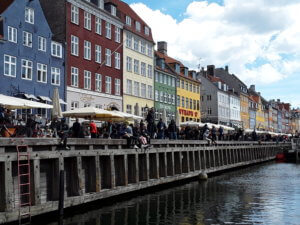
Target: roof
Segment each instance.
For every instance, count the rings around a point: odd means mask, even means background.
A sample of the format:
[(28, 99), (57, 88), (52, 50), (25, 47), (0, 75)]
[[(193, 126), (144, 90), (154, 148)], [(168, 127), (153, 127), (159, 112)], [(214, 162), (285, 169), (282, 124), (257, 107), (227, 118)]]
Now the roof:
[(0, 14), (1, 14), (15, 1), (13, 0), (1, 0), (0, 3)]
[(249, 99), (254, 102), (258, 103), (258, 99), (257, 96), (251, 95), (249, 95)]
[[(155, 54), (157, 57), (165, 59), (165, 63), (170, 65), (167, 65), (171, 68), (173, 67), (169, 66), (176, 63), (179, 64), (181, 68), (183, 68), (181, 67), (188, 68), (185, 66), (179, 61), (173, 58), (169, 57), (169, 56), (158, 51), (155, 51)], [(197, 80), (190, 77), (185, 76), (180, 70), (180, 73), (177, 73), (172, 69), (175, 72), (172, 72), (177, 74), (178, 75), (179, 75), (185, 78), (195, 82), (199, 82), (199, 83), (201, 82)]]
[[(121, 20), (124, 24), (124, 29), (128, 30), (137, 35), (142, 37), (147, 40), (153, 43), (155, 43), (152, 36), (152, 32), (151, 29), (139, 16), (128, 4), (122, 1), (118, 0), (105, 0), (105, 3), (111, 3), (115, 5), (119, 11), (120, 13), (120, 18)], [(141, 31), (139, 32), (135, 30), (135, 25), (134, 27), (135, 22), (136, 21), (140, 22), (141, 26)], [(126, 16), (129, 16), (132, 20), (132, 25), (130, 26), (129, 27), (126, 23)], [(144, 33), (144, 30), (145, 26), (149, 28), (149, 36)]]

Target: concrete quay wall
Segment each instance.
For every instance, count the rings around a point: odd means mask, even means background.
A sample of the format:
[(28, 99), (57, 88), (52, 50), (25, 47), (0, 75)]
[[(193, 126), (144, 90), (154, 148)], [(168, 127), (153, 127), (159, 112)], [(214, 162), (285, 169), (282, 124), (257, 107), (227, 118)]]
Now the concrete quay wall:
[[(145, 150), (125, 149), (126, 144), (125, 140), (79, 139), (68, 139), (69, 150), (65, 150), (60, 147), (57, 139), (0, 139), (0, 224), (18, 220), (19, 212), (18, 174), (16, 145), (27, 145), (30, 153), (31, 181), (30, 189), (32, 205), (30, 210), (32, 216), (55, 211), (58, 207), (59, 185), (59, 171), (65, 170), (65, 178), (64, 194), (65, 198), (64, 207), (70, 207), (159, 185), (195, 177), (202, 173), (211, 173), (267, 161), (274, 159), (277, 153), (291, 149), (291, 143), (287, 143), (229, 142), (218, 142), (217, 145), (207, 146), (207, 142), (182, 140), (173, 141), (165, 140), (152, 140), (152, 148)], [(21, 209), (27, 211), (26, 206)]]

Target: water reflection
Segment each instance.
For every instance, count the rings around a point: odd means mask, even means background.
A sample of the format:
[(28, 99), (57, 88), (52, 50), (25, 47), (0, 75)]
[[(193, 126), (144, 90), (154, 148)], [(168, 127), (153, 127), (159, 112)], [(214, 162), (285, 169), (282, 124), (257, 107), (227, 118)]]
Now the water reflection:
[[(293, 225), (300, 224), (300, 166), (293, 164), (281, 164), (272, 163), (254, 167), (212, 178), (205, 182), (194, 182), (181, 186), (155, 193), (137, 197), (128, 201), (117, 203), (113, 205), (64, 219), (64, 225), (166, 225), (171, 224), (186, 225), (219, 224), (289, 224)], [(51, 225), (58, 225), (58, 223), (51, 223)]]

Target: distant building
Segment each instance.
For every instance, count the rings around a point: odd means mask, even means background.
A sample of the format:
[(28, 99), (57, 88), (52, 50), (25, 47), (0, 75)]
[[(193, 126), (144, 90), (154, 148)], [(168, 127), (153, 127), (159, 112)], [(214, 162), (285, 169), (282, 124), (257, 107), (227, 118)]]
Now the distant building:
[(265, 130), (265, 119), (264, 110), (262, 102), (262, 98), (260, 92), (256, 92), (255, 85), (251, 85), (249, 89), (248, 90), (249, 94), (253, 97), (252, 98), (255, 102), (257, 106), (256, 111), (256, 124), (255, 128), (261, 130)]
[[(0, 3), (0, 56), (2, 60), (0, 64), (0, 78), (1, 86), (0, 93), (5, 95), (22, 97), (27, 99), (51, 104), (51, 100), (54, 88), (58, 88), (62, 104), (64, 103), (65, 95), (65, 85), (64, 60), (65, 56), (64, 45), (53, 37), (52, 32), (45, 17), (39, 0), (23, 1), (25, 0), (9, 0)], [(45, 117), (50, 117), (50, 111), (43, 109), (37, 109), (30, 112)], [(22, 110), (22, 113), (26, 113), (31, 110)]]

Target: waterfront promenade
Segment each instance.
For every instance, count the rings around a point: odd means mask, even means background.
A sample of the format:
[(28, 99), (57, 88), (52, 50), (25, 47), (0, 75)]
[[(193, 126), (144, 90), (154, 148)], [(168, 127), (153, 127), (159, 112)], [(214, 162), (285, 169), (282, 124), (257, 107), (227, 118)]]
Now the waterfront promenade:
[[(0, 150), (0, 223), (4, 223), (18, 220), (19, 214), (18, 172), (18, 156), (16, 152), (16, 145), (26, 145), (29, 153), (30, 163), (30, 196), (33, 202), (29, 213), (33, 216), (58, 210), (59, 186), (59, 171), (65, 171), (64, 185), (65, 208), (74, 206), (152, 187), (198, 176), (202, 173), (222, 172), (226, 170), (268, 161), (274, 159), (277, 153), (291, 148), (291, 143), (257, 142), (219, 142), (215, 145), (208, 146), (206, 141), (180, 140), (176, 141), (162, 140), (152, 140), (150, 149), (126, 149), (126, 140), (96, 139), (69, 139), (68, 144), (70, 148), (69, 152), (60, 148), (58, 139), (1, 139)], [(20, 210), (28, 210), (27, 205)]]

